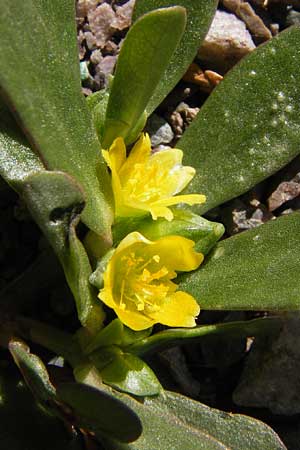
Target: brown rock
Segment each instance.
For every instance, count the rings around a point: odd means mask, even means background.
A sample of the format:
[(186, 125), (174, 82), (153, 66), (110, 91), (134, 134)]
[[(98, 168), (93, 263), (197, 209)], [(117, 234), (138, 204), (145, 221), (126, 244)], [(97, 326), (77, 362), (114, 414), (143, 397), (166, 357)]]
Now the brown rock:
[(112, 23), (112, 27), (118, 30), (122, 30), (127, 28), (131, 25), (131, 21), (135, 0), (128, 0), (124, 5), (120, 6), (116, 6), (116, 14), (114, 19)]
[(103, 74), (106, 77), (111, 74), (112, 74), (113, 71), (115, 66), (117, 57), (113, 55), (109, 55), (105, 57), (101, 60), (101, 62), (97, 65), (96, 70), (96, 72), (99, 73)]
[(294, 6), (300, 6), (300, 0), (252, 0), (252, 2), (260, 6), (267, 7), (271, 4), (281, 3), (282, 4), (286, 4)]
[(77, 36), (78, 47), (79, 49), (79, 54), (80, 60), (84, 59), (84, 58), (86, 51), (84, 44), (85, 38), (85, 36), (81, 29)]
[(199, 86), (200, 89), (205, 92), (210, 93), (217, 84), (224, 78), (216, 72), (209, 70), (203, 71), (196, 63), (192, 63), (187, 71), (183, 77), (184, 81), (193, 83)]
[(228, 9), (238, 16), (246, 25), (248, 29), (255, 38), (262, 42), (271, 39), (272, 35), (269, 29), (265, 25), (261, 18), (257, 15), (249, 3), (241, 0), (222, 0), (223, 5)]
[(299, 174), (290, 181), (285, 181), (279, 184), (277, 188), (271, 195), (268, 199), (268, 205), (270, 212), (275, 210), (288, 201), (292, 200), (300, 195), (300, 174)]
[(106, 3), (100, 4), (96, 9), (88, 11), (88, 18), (90, 29), (94, 36), (95, 36), (96, 44), (98, 48), (102, 48), (105, 44), (107, 40), (109, 40), (113, 33), (112, 23), (115, 19), (115, 13), (111, 6)]
[(77, 18), (83, 19), (86, 17), (87, 17), (89, 11), (94, 10), (99, 2), (99, 0), (77, 0), (76, 5), (76, 14)]

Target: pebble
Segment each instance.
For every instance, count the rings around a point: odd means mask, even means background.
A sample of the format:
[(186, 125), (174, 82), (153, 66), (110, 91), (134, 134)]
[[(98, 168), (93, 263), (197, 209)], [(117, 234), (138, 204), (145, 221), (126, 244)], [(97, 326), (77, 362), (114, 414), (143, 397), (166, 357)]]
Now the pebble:
[(248, 29), (257, 42), (261, 43), (271, 38), (272, 34), (268, 28), (265, 25), (263, 21), (255, 12), (251, 5), (247, 2), (239, 0), (222, 0), (223, 5), (229, 10), (238, 16), (246, 25)]
[(198, 52), (198, 57), (211, 67), (222, 73), (228, 70), (244, 56), (252, 51), (256, 48), (250, 34), (246, 28), (245, 24), (233, 14), (217, 10), (216, 14), (209, 31), (203, 43)]
[(88, 15), (89, 26), (91, 31), (95, 38), (97, 47), (102, 48), (112, 35), (113, 31), (111, 24), (115, 18), (115, 13), (111, 6), (106, 3), (102, 3), (95, 9), (89, 10)]
[(174, 139), (174, 134), (171, 127), (167, 121), (161, 117), (153, 113), (148, 120), (147, 124), (146, 129), (150, 136), (152, 147), (156, 147), (162, 144), (168, 144)]
[(268, 206), (270, 211), (274, 211), (282, 205), (287, 202), (294, 199), (300, 195), (300, 172), (290, 181), (284, 181), (280, 183), (276, 189), (271, 195), (268, 199)]

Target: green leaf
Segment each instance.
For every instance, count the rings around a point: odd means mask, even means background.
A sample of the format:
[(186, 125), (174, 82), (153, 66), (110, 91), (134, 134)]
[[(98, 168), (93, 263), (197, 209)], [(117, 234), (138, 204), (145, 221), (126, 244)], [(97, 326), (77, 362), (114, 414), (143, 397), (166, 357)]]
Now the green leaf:
[(18, 317), (17, 322), (18, 335), (21, 335), (24, 339), (29, 340), (37, 344), (46, 348), (57, 355), (62, 357), (74, 367), (80, 365), (84, 359), (84, 356), (78, 343), (74, 336), (59, 329), (38, 321), (24, 317)]
[(114, 78), (112, 83), (106, 115), (105, 130), (103, 141), (103, 147), (108, 148), (114, 139), (119, 136), (126, 138), (136, 126), (142, 115), (151, 96), (168, 64), (169, 60), (175, 49), (181, 37), (185, 27), (186, 19), (185, 9), (177, 6), (151, 12), (141, 17), (130, 29), (123, 43), (118, 59)]
[(299, 152), (300, 128), (299, 124), (300, 110), (300, 74), (298, 68), (298, 63), (300, 56), (300, 27), (294, 27), (283, 32), (245, 58), (231, 70), (210, 96), (191, 125), (177, 144), (185, 153), (185, 163), (194, 166), (198, 171), (186, 191), (205, 193), (208, 201), (196, 210), (202, 213), (213, 207), (241, 194), (279, 169), (295, 157)]
[(133, 354), (120, 352), (115, 357), (112, 362), (105, 366), (100, 372), (103, 382), (119, 390), (130, 393), (137, 396), (150, 396), (159, 394), (161, 392), (162, 388), (156, 376), (149, 366), (142, 360)]
[(6, 106), (0, 101), (0, 174), (16, 191), (20, 192), (22, 188), (22, 183), (27, 176), (37, 172), (43, 171), (44, 167), (41, 161), (35, 153), (31, 149), (28, 142), (15, 121), (14, 118)]
[(66, 403), (71, 406), (76, 417), (77, 425), (95, 433), (100, 440), (103, 434), (109, 435), (122, 442), (130, 442), (138, 438), (142, 430), (140, 421), (137, 415), (122, 401), (112, 395), (109, 391), (105, 392), (85, 384), (75, 383), (62, 383), (57, 388), (57, 392), (60, 398)]
[(94, 331), (101, 327), (104, 314), (95, 292), (89, 281), (91, 269), (88, 257), (82, 244), (76, 235), (75, 227), (80, 219), (79, 215), (84, 205), (83, 193), (79, 185), (66, 173), (42, 171), (44, 172), (27, 177), (23, 187), (23, 196), (34, 219), (48, 238), (62, 265), (69, 285), (75, 298), (79, 319), (83, 325)]
[(164, 330), (131, 345), (126, 348), (128, 352), (137, 354), (141, 357), (146, 354), (169, 347), (180, 345), (187, 344), (187, 340), (192, 340), (192, 342), (199, 342), (204, 336), (217, 335), (231, 336), (246, 337), (273, 332), (278, 332), (281, 326), (281, 320), (274, 317), (268, 318), (261, 318), (248, 321), (240, 321), (210, 325), (204, 325), (189, 329), (185, 328), (176, 328)]
[(66, 171), (82, 184), (86, 197), (86, 206), (83, 212), (83, 221), (97, 233), (107, 239), (109, 238), (112, 213), (109, 203), (110, 199), (110, 183), (106, 168), (100, 154), (99, 144), (85, 100), (81, 93), (81, 89), (75, 21), (75, 5), (73, 0), (18, 0), (11, 2), (0, 0), (1, 13), (0, 24), (0, 63), (1, 67), (0, 80), (5, 98), (18, 118), (26, 134), (48, 169)]
[[(214, 15), (218, 1), (214, 0), (178, 0), (175, 2), (168, 0), (137, 0), (135, 4), (134, 15), (134, 19), (154, 9), (176, 5), (186, 8), (187, 18), (187, 24), (182, 38), (179, 44), (171, 58), (169, 64), (160, 80), (158, 85), (146, 108), (148, 114), (154, 111), (166, 96), (182, 77), (193, 60), (201, 43), (207, 32)], [(173, 31), (171, 31), (168, 36), (169, 40), (173, 40)]]
[(46, 406), (48, 402), (55, 398), (56, 392), (54, 387), (50, 381), (48, 373), (43, 363), (39, 357), (31, 353), (29, 347), (24, 342), (14, 339), (10, 339), (8, 346), (9, 350), (11, 353), (25, 380), (38, 401), (44, 406)]
[(93, 337), (89, 344), (84, 348), (84, 352), (88, 354), (101, 347), (105, 347), (115, 345), (122, 348), (126, 348), (132, 344), (140, 340), (144, 340), (146, 338), (150, 335), (152, 331), (152, 327), (145, 330), (136, 331), (132, 330), (124, 325), (120, 320), (121, 319), (116, 318), (110, 322), (107, 326), (96, 333)]
[(42, 409), (38, 407), (25, 383), (20, 380), (12, 370), (1, 368), (0, 375), (0, 394), (1, 398), (0, 409), (0, 446), (2, 449), (17, 450), (22, 450), (26, 449), (35, 450), (82, 450), (81, 439), (78, 435), (68, 435), (66, 428), (60, 420), (48, 414)]
[(93, 118), (93, 122), (97, 133), (98, 138), (101, 143), (103, 135), (105, 119), (107, 106), (109, 98), (109, 89), (103, 89), (90, 95), (86, 98), (87, 104), (91, 112)]
[(170, 222), (161, 218), (154, 221), (150, 217), (142, 218), (124, 218), (115, 223), (113, 227), (113, 232), (114, 242), (117, 243), (132, 231), (138, 231), (150, 240), (155, 240), (168, 235), (178, 235), (183, 236), (196, 242), (196, 250), (201, 252), (207, 254), (224, 233), (224, 227), (221, 223), (212, 222), (188, 210), (178, 209), (173, 209), (174, 219)]
[(218, 243), (199, 270), (192, 273), (183, 275), (180, 284), (180, 289), (188, 292), (194, 296), (203, 309), (256, 310), (295, 310), (300, 308), (300, 282), (299, 275), (300, 265), (299, 261), (300, 243), (299, 237), (300, 229), (300, 213), (294, 213), (269, 222), (259, 227), (230, 238)]
[(110, 322), (107, 326), (96, 333), (91, 342), (87, 346), (84, 350), (87, 354), (101, 347), (121, 344), (124, 327), (123, 323), (119, 319), (115, 319)]
[(175, 393), (164, 391), (164, 394), (154, 398), (146, 398), (142, 404), (124, 396), (120, 396), (138, 413), (143, 425), (143, 432), (141, 436), (135, 443), (128, 445), (117, 444), (107, 442), (105, 448), (109, 450), (162, 450), (244, 450), (287, 450), (275, 433), (265, 424), (255, 419), (237, 414), (227, 413), (214, 409)]

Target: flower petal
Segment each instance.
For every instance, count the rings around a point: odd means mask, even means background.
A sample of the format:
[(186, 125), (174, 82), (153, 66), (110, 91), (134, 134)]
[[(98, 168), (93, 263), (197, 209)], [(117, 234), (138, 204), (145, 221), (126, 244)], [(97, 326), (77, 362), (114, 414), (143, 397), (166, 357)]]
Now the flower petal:
[(191, 295), (181, 291), (177, 291), (169, 297), (162, 306), (159, 311), (151, 314), (151, 318), (155, 321), (171, 327), (194, 327), (196, 324), (195, 319), (198, 315), (200, 311), (200, 308), (195, 299)]
[(142, 134), (138, 141), (136, 142), (134, 146), (130, 152), (128, 157), (123, 165), (120, 173), (120, 177), (126, 179), (130, 176), (130, 172), (131, 172), (135, 164), (145, 164), (150, 156), (151, 152), (151, 142), (148, 134)]
[(152, 204), (149, 209), (153, 220), (155, 220), (159, 217), (163, 217), (164, 218), (168, 221), (172, 221), (174, 216), (172, 211), (167, 207), (165, 206), (161, 206), (154, 204)]
[(118, 172), (124, 163), (126, 159), (126, 147), (123, 138), (119, 137), (115, 139), (110, 147), (109, 151), (105, 150), (102, 150), (102, 154), (105, 160), (112, 172)]
[(206, 199), (205, 195), (199, 194), (188, 194), (186, 195), (179, 195), (172, 197), (164, 199), (159, 200), (153, 203), (152, 206), (169, 206), (181, 203), (185, 203), (191, 205), (197, 204), (201, 204), (205, 203)]
[(114, 253), (113, 257), (118, 255), (120, 252), (133, 245), (133, 244), (140, 243), (151, 244), (151, 241), (150, 241), (144, 237), (141, 233), (137, 232), (132, 232), (126, 236), (120, 243)]
[(104, 302), (108, 307), (115, 309), (116, 305), (112, 295), (112, 290), (108, 287), (103, 288), (105, 289), (100, 290), (99, 295), (98, 293), (98, 298)]
[(151, 167), (155, 166), (159, 167), (161, 188), (164, 192), (164, 196), (167, 197), (174, 195), (180, 192), (190, 183), (196, 172), (194, 168), (189, 166), (182, 166), (183, 152), (179, 149), (170, 148), (158, 152), (152, 155), (151, 156), (148, 163), (149, 171), (151, 170)]
[(142, 314), (141, 313), (128, 310), (122, 310), (119, 308), (115, 308), (115, 311), (120, 320), (127, 326), (132, 329), (136, 331), (144, 330), (145, 329), (149, 328), (158, 322), (154, 319)]
[(173, 270), (178, 271), (189, 271), (194, 270), (199, 267), (202, 262), (204, 258), (203, 254), (199, 253), (194, 250), (195, 243), (191, 240), (180, 236), (167, 236), (159, 239), (152, 244), (151, 251), (155, 254), (159, 254), (162, 263)]

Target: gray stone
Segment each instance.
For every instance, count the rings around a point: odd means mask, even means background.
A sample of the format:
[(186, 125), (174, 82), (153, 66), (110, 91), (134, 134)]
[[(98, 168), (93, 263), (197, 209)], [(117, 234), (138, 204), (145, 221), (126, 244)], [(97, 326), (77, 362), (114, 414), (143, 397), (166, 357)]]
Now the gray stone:
[(278, 337), (269, 338), (256, 338), (245, 366), (240, 382), (233, 395), (233, 399), (236, 404), (248, 407), (255, 407), (268, 408), (273, 414), (288, 415), (300, 414), (300, 317), (299, 312), (294, 312), (283, 319), (283, 327)]
[(174, 134), (171, 127), (167, 121), (161, 117), (153, 113), (149, 118), (147, 123), (146, 130), (149, 134), (151, 139), (151, 143), (154, 148), (162, 144), (168, 144), (174, 139)]

